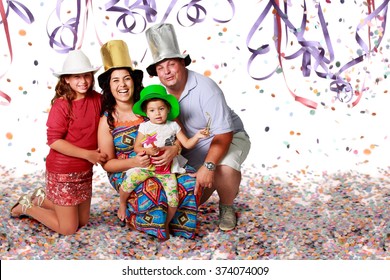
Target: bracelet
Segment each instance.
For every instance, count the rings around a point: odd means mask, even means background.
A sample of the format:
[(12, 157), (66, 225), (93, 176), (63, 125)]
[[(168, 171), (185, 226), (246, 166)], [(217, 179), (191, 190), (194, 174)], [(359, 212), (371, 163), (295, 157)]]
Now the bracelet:
[(173, 144), (178, 147), (178, 151), (177, 154), (180, 155), (182, 151), (182, 148), (180, 144), (176, 143)]

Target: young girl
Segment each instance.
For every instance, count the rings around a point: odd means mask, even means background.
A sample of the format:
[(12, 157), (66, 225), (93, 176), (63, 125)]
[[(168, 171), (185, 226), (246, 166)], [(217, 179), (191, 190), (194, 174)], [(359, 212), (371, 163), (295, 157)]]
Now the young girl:
[(196, 145), (199, 139), (207, 137), (209, 133), (204, 129), (199, 131), (192, 138), (188, 139), (179, 126), (174, 120), (179, 114), (179, 106), (178, 102), (174, 96), (168, 95), (164, 87), (160, 85), (151, 85), (144, 88), (141, 92), (141, 99), (133, 105), (133, 112), (136, 114), (149, 117), (149, 121), (140, 124), (134, 146), (135, 153), (144, 153), (150, 157), (152, 165), (147, 168), (132, 168), (127, 171), (127, 178), (122, 184), (120, 188), (120, 206), (118, 212), (118, 217), (123, 220), (125, 217), (126, 206), (127, 200), (130, 194), (137, 186), (148, 178), (152, 177), (156, 177), (161, 181), (167, 196), (168, 206), (168, 210), (166, 222), (166, 228), (175, 213), (178, 205), (178, 195), (176, 173), (182, 172), (181, 168), (186, 162), (181, 161), (176, 156), (172, 162), (162, 166), (153, 165), (153, 157), (158, 156), (162, 147), (174, 145), (177, 138), (186, 149), (190, 149)]
[(40, 186), (31, 194), (23, 194), (11, 209), (11, 217), (18, 217), (26, 215), (35, 219), (60, 234), (69, 235), (75, 233), (79, 227), (86, 225), (89, 219), (92, 193), (92, 174), (93, 165), (105, 163), (106, 155), (99, 152), (97, 145), (97, 130), (100, 116), (101, 104), (101, 95), (93, 90), (94, 84), (94, 74), (99, 68), (92, 67), (89, 60), (82, 51), (76, 50), (69, 53), (63, 65), (62, 71), (54, 74), (59, 80), (55, 89), (55, 95), (51, 102), (52, 106), (47, 121), (47, 144), (51, 147), (46, 160), (46, 190)]

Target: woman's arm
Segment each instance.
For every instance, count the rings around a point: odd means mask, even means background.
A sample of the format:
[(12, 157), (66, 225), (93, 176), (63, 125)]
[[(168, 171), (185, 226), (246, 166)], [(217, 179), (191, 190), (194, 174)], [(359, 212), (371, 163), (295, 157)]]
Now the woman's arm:
[(136, 157), (125, 159), (117, 159), (115, 153), (114, 140), (111, 133), (110, 129), (108, 125), (106, 116), (102, 116), (99, 123), (98, 134), (98, 146), (101, 152), (108, 154), (107, 162), (102, 165), (103, 169), (108, 172), (122, 172), (134, 167), (147, 167), (150, 162), (149, 157), (139, 152)]

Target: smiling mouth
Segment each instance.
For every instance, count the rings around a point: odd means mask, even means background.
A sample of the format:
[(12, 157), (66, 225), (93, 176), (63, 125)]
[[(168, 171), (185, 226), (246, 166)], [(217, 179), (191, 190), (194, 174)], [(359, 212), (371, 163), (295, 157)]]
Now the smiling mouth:
[(119, 95), (124, 95), (128, 94), (128, 90), (121, 90), (117, 91)]

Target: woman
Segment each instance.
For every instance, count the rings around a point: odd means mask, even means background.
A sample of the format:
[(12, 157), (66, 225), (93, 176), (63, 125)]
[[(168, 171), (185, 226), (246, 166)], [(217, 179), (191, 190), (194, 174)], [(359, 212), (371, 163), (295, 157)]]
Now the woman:
[[(133, 150), (139, 124), (148, 119), (134, 114), (132, 109), (135, 102), (139, 100), (142, 87), (143, 71), (133, 69), (127, 46), (123, 40), (112, 40), (102, 46), (101, 53), (105, 71), (97, 78), (103, 93), (102, 116), (99, 124), (98, 135), (98, 140), (100, 151), (108, 155), (108, 161), (102, 166), (108, 173), (110, 182), (117, 192), (126, 176), (126, 170), (135, 167), (147, 167), (150, 163), (149, 157), (143, 152), (136, 154)], [(138, 186), (130, 195), (127, 205), (127, 220), (131, 227), (154, 236), (162, 240), (168, 239), (169, 235), (164, 226), (167, 214), (167, 199), (160, 181), (155, 178), (150, 178)], [(178, 186), (180, 190), (179, 205), (178, 209), (170, 224), (171, 234), (194, 239), (196, 226), (197, 202), (193, 191), (196, 179), (187, 175), (178, 176)], [(178, 153), (179, 148), (175, 145), (163, 149), (164, 153), (153, 161), (155, 165), (164, 165), (172, 160)], [(187, 166), (187, 170), (193, 172), (191, 168)]]

